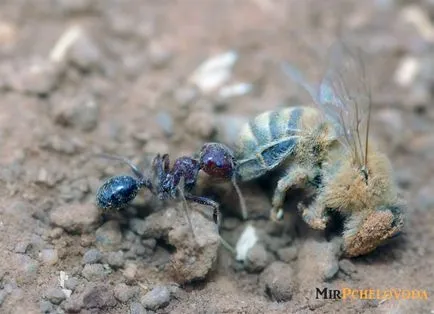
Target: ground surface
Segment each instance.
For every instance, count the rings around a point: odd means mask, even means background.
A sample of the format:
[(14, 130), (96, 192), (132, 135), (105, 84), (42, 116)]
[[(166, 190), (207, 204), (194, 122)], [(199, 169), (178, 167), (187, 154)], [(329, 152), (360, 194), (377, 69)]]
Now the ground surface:
[[(432, 1), (418, 2), (409, 8), (406, 1), (341, 2), (337, 1), (180, 1), (3, 0), (0, 4), (0, 248), (2, 253), (0, 271), (0, 304), (2, 313), (55, 313), (72, 312), (93, 313), (140, 313), (156, 311), (162, 313), (281, 313), (304, 312), (432, 313), (434, 309), (433, 289), (434, 267), (434, 176), (434, 112), (432, 91), (434, 86), (434, 27), (430, 18), (434, 13)], [(252, 223), (274, 242), (257, 246), (246, 272), (221, 248), (216, 262), (218, 243), (213, 224), (200, 215), (192, 213), (193, 224), (201, 246), (197, 251), (189, 251), (190, 238), (184, 217), (175, 203), (148, 216), (158, 206), (147, 192), (136, 202), (145, 206), (128, 209), (120, 215), (103, 216), (94, 205), (95, 191), (105, 178), (128, 170), (116, 163), (92, 157), (96, 152), (119, 154), (138, 162), (147, 154), (168, 152), (174, 157), (195, 152), (207, 140), (229, 141), (233, 130), (244, 119), (288, 101), (291, 105), (300, 100), (299, 90), (279, 70), (277, 62), (293, 58), (314, 75), (322, 63), (307, 63), (308, 47), (323, 53), (339, 29), (344, 30), (372, 54), (374, 85), (379, 87), (374, 99), (373, 130), (383, 149), (390, 155), (401, 192), (408, 202), (408, 218), (403, 237), (367, 256), (338, 262), (339, 254), (334, 252), (338, 238), (327, 242), (322, 235), (313, 234), (306, 229), (281, 239), (275, 236), (277, 227), (264, 220)], [(242, 96), (227, 98), (194, 90), (186, 80), (199, 64), (211, 56), (234, 49), (240, 55), (229, 82), (251, 82), (254, 90)], [(315, 300), (315, 289), (328, 286), (367, 289), (427, 289), (429, 300), (345, 301)], [(250, 211), (266, 213), (270, 207), (268, 196), (255, 185), (242, 186)], [(224, 210), (223, 235), (234, 245), (243, 227), (237, 218), (230, 218), (230, 210), (237, 201), (232, 195)], [(215, 261), (216, 267), (204, 280), (177, 287), (174, 283), (205, 274)], [(70, 36), (71, 44), (58, 41)], [(69, 278), (60, 281), (61, 272)]]

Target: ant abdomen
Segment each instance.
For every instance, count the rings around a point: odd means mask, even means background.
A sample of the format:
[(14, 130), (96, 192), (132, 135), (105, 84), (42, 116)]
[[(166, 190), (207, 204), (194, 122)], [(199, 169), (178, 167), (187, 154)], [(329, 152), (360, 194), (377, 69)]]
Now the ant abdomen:
[(120, 176), (115, 176), (110, 178), (101, 185), (97, 192), (96, 197), (97, 206), (102, 209), (107, 210), (119, 209), (129, 204), (137, 195), (141, 187), (140, 181), (133, 177), (125, 175)]

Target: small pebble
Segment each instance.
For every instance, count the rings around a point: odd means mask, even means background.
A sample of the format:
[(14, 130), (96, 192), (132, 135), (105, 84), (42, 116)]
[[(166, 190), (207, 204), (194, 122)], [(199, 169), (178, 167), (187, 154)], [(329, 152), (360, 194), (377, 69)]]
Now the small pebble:
[(347, 259), (343, 259), (339, 261), (339, 267), (341, 270), (343, 272), (348, 275), (350, 275), (356, 272), (357, 272), (356, 266), (349, 260)]
[(50, 266), (57, 264), (57, 263), (59, 259), (58, 255), (58, 251), (55, 249), (43, 249), (40, 254), (41, 261), (46, 265), (52, 265)]
[(210, 113), (203, 111), (196, 111), (191, 113), (185, 122), (186, 129), (191, 133), (198, 136), (202, 139), (210, 139), (216, 131), (216, 124), (214, 116)]
[(67, 231), (72, 232), (77, 232), (82, 233), (87, 231), (91, 231), (99, 219), (100, 215), (98, 208), (93, 204), (89, 203), (85, 204), (78, 204), (74, 204), (62, 205), (52, 211), (50, 215), (50, 219), (53, 224), (57, 226), (61, 227)]
[(124, 264), (124, 255), (122, 251), (117, 251), (119, 252), (109, 252), (107, 255), (107, 262), (111, 267), (118, 268), (123, 266)]
[(232, 217), (230, 217), (226, 218), (226, 216), (223, 222), (222, 227), (225, 230), (233, 230), (239, 226), (240, 225), (240, 221), (238, 218)]
[(65, 280), (64, 285), (65, 289), (67, 289), (73, 291), (76, 289), (79, 284), (79, 280), (77, 278), (73, 277), (72, 277)]
[(298, 250), (297, 247), (293, 246), (289, 247), (286, 247), (278, 250), (278, 256), (280, 260), (286, 263), (288, 263), (297, 259), (298, 254)]
[(249, 249), (246, 256), (245, 265), (246, 270), (250, 272), (259, 272), (263, 270), (271, 261), (271, 259), (268, 253), (265, 248), (262, 244), (257, 243), (253, 247)]
[(260, 275), (259, 280), (264, 292), (274, 301), (279, 302), (285, 302), (291, 300), (295, 289), (293, 271), (291, 267), (287, 264), (279, 261), (276, 261), (269, 265)]
[(105, 285), (96, 285), (87, 287), (83, 294), (83, 299), (82, 297), (84, 307), (88, 309), (96, 309), (94, 308), (103, 309), (111, 308), (116, 306), (117, 302), (115, 298), (113, 293), (109, 287)]
[(300, 244), (298, 254), (298, 258), (297, 262), (298, 266), (298, 272), (304, 274), (305, 282), (327, 281), (333, 278), (337, 273), (339, 269), (339, 258), (341, 254), (342, 238), (336, 237), (329, 242), (327, 241), (318, 241), (311, 239), (309, 239)]
[(403, 168), (399, 169), (396, 169), (395, 174), (395, 178), (400, 188), (405, 189), (409, 189), (414, 182), (415, 180), (414, 174), (412, 170), (408, 168)]
[(62, 11), (67, 14), (88, 14), (94, 10), (95, 10), (97, 4), (95, 1), (91, 0), (55, 0), (54, 2), (57, 7)]
[(174, 94), (174, 96), (175, 100), (180, 107), (186, 107), (188, 106), (198, 99), (199, 95), (199, 90), (195, 87), (184, 87), (177, 89)]
[(169, 147), (167, 143), (161, 140), (154, 139), (150, 139), (146, 144), (145, 148), (145, 152), (150, 153), (161, 152), (161, 154), (163, 154), (169, 152)]
[(0, 47), (9, 46), (16, 42), (17, 38), (18, 31), (17, 26), (9, 22), (3, 20), (1, 21), (0, 22)]
[(138, 243), (134, 243), (131, 249), (133, 251), (134, 255), (141, 256), (142, 256), (146, 255), (147, 251), (145, 247), (142, 244)]
[(46, 300), (42, 300), (41, 302), (40, 300), (40, 309), (41, 313), (51, 313), (54, 309), (53, 304), (50, 302)]
[(61, 303), (61, 307), (68, 313), (76, 313), (80, 312), (80, 311), (83, 306), (83, 301), (81, 295), (73, 295), (72, 297)]
[(46, 293), (46, 298), (52, 303), (57, 305), (61, 303), (62, 301), (66, 299), (66, 297), (64, 293), (61, 289), (57, 288), (50, 288)]
[(95, 239), (93, 234), (82, 234), (80, 240), (80, 245), (83, 247), (89, 247), (94, 244), (93, 243)]
[(57, 239), (60, 238), (63, 233), (63, 229), (58, 227), (54, 227), (56, 228), (51, 229), (49, 234), (49, 238), (53, 239)]
[(129, 228), (137, 234), (139, 235), (143, 235), (145, 232), (148, 226), (144, 220), (142, 219), (136, 218), (134, 218), (129, 221)]
[(68, 58), (71, 63), (79, 68), (84, 71), (89, 71), (101, 68), (101, 61), (103, 58), (102, 54), (94, 38), (83, 32), (82, 32), (81, 36), (75, 41), (70, 50)]
[(173, 133), (173, 121), (172, 116), (168, 113), (164, 111), (159, 111), (156, 116), (156, 121), (163, 131), (166, 136), (171, 136)]
[(123, 283), (120, 283), (115, 286), (114, 290), (114, 294), (115, 298), (121, 302), (125, 303), (132, 298), (137, 295), (138, 295), (139, 291), (139, 287), (131, 287)]
[(27, 255), (17, 254), (15, 263), (18, 265), (19, 273), (17, 279), (18, 282), (27, 283), (33, 282), (37, 277), (38, 272), (39, 268), (39, 263), (28, 256)]
[(91, 281), (95, 281), (106, 278), (106, 271), (103, 265), (101, 264), (86, 264), (83, 269), (82, 272), (82, 276), (88, 280)]
[(143, 306), (147, 309), (152, 310), (156, 310), (160, 308), (164, 307), (168, 305), (170, 301), (170, 292), (168, 288), (164, 286), (157, 286), (147, 293), (141, 298), (141, 302)]
[(150, 46), (148, 53), (148, 57), (151, 64), (154, 69), (160, 69), (164, 67), (169, 63), (173, 56), (171, 52), (160, 45), (155, 43), (151, 43)]
[(0, 289), (0, 306), (2, 305), (6, 298), (9, 293), (8, 292), (6, 289), (2, 289), (1, 291)]
[(217, 130), (217, 134), (218, 140), (222, 141), (223, 143), (232, 144), (236, 143), (240, 131), (242, 126), (249, 120), (244, 116), (237, 116), (222, 114), (215, 117), (215, 121)]
[(434, 146), (434, 135), (432, 134), (426, 134), (418, 136), (417, 136), (412, 139), (407, 145), (411, 152), (417, 155), (427, 157), (429, 158), (433, 156)]
[[(71, 137), (65, 138), (58, 134), (52, 134), (54, 135), (47, 136), (41, 139), (40, 148), (50, 151), (52, 151), (63, 154), (68, 155), (73, 155), (78, 153), (82, 151), (85, 145), (81, 139), (75, 137)], [(71, 201), (74, 199), (73, 198), (65, 199)]]
[(146, 314), (147, 312), (143, 306), (140, 303), (136, 302), (132, 302), (130, 305), (130, 314)]
[(116, 220), (112, 220), (105, 223), (99, 228), (97, 229), (95, 234), (96, 236), (96, 244), (98, 248), (102, 251), (114, 251), (120, 248), (122, 243), (122, 234), (120, 228), (119, 222), (115, 221)]
[(140, 237), (138, 237), (135, 233), (130, 230), (125, 230), (123, 234), (124, 241), (130, 242), (134, 242), (136, 239), (140, 239)]
[(134, 281), (137, 271), (137, 265), (133, 263), (129, 262), (131, 263), (127, 263), (123, 272), (124, 277), (129, 281)]
[(434, 196), (432, 192), (434, 188), (434, 180), (431, 180), (425, 184), (419, 191), (416, 196), (417, 203), (419, 208), (426, 211), (430, 211), (434, 209)]
[(62, 98), (58, 99), (54, 98), (52, 101), (52, 116), (55, 123), (65, 127), (74, 127), (86, 132), (91, 131), (96, 128), (99, 116), (99, 104), (93, 96), (89, 95), (80, 95), (73, 97), (66, 97), (62, 94)]
[(6, 85), (13, 90), (22, 93), (41, 95), (47, 95), (56, 88), (59, 81), (60, 76), (64, 70), (61, 64), (55, 63), (45, 59), (39, 58), (35, 58), (28, 61), (18, 64), (16, 68), (11, 70), (6, 81)]
[(143, 238), (142, 243), (144, 246), (146, 248), (153, 251), (155, 249), (157, 242), (154, 238), (150, 238), (152, 239), (144, 239)]
[(17, 243), (14, 250), (16, 253), (20, 253), (22, 254), (26, 253), (27, 249), (29, 248), (30, 244), (29, 242), (20, 242), (18, 243)]
[(84, 255), (83, 254), (82, 264), (93, 264), (97, 263), (101, 260), (102, 256), (102, 255), (99, 250), (95, 249), (91, 249), (87, 251), (86, 251)]

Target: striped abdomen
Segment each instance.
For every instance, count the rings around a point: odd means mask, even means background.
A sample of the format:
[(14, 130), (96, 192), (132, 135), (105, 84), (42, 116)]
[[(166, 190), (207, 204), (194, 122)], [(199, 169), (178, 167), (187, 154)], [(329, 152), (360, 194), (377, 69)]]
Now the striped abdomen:
[(236, 158), (238, 162), (237, 171), (238, 178), (244, 181), (254, 179), (279, 166), (285, 159), (293, 154), (296, 146), (300, 138), (307, 129), (311, 129), (320, 123), (320, 114), (316, 109), (308, 107), (294, 107), (273, 111), (268, 111), (258, 115), (243, 127), (240, 132), (239, 141), (236, 152)]

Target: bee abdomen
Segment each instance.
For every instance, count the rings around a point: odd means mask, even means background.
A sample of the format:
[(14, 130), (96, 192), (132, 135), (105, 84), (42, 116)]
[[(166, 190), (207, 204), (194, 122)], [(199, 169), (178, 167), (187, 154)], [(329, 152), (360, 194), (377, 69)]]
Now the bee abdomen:
[(303, 114), (304, 110), (302, 107), (292, 107), (274, 111), (268, 111), (260, 114), (244, 126), (240, 133), (239, 140), (238, 150), (237, 152), (241, 158), (250, 156), (252, 152), (258, 152), (272, 145), (272, 143), (278, 142), (288, 137), (299, 135), (301, 131), (299, 127), (299, 121)]
[(238, 172), (242, 180), (248, 180), (259, 176), (276, 167), (286, 158), (293, 153), (298, 142), (301, 130), (299, 126), (300, 119), (303, 115), (304, 109), (300, 107), (294, 107), (275, 111), (270, 111), (262, 113), (245, 125), (240, 134), (238, 151), (237, 152), (237, 158), (239, 162)]

